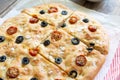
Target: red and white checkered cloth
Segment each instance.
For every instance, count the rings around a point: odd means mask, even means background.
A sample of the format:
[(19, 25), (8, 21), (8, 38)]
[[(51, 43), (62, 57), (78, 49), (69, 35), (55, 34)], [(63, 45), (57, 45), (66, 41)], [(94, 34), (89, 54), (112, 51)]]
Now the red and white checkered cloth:
[(104, 80), (120, 80), (120, 41), (119, 44), (114, 57), (111, 64), (110, 63), (110, 68), (107, 73), (105, 77), (104, 76)]

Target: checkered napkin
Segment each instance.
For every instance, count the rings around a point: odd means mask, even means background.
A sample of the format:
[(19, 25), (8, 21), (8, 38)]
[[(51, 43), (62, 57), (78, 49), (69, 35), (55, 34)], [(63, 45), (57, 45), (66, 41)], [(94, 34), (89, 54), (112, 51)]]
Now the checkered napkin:
[(118, 47), (116, 50), (115, 55), (113, 59), (111, 65), (110, 63), (110, 68), (107, 73), (105, 77), (104, 76), (104, 80), (120, 80), (120, 41)]

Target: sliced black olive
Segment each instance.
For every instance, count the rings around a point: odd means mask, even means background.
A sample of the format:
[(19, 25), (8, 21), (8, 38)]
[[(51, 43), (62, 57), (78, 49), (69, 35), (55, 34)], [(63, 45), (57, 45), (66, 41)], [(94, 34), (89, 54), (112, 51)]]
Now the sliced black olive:
[(46, 11), (42, 10), (38, 13), (43, 14), (45, 14), (45, 12)]
[(28, 57), (24, 57), (22, 60), (22, 64), (25, 65), (29, 64), (30, 61)]
[(82, 20), (83, 22), (88, 23), (90, 21), (86, 18)]
[(62, 28), (66, 27), (66, 23), (63, 23), (62, 27), (61, 25)]
[(22, 43), (24, 39), (24, 37), (23, 36), (19, 36), (17, 37), (15, 42), (18, 44)]
[(58, 57), (56, 58), (55, 59), (55, 63), (60, 64), (62, 62), (62, 58)]
[(29, 80), (38, 80), (38, 79), (34, 77)]
[(43, 21), (42, 20), (41, 25), (43, 27), (45, 27), (49, 24), (47, 22)]
[(62, 15), (67, 15), (68, 13), (68, 12), (64, 10), (64, 11), (61, 12)]
[(3, 80), (1, 77), (0, 80)]
[(69, 76), (72, 78), (76, 78), (78, 73), (77, 72), (76, 70), (73, 70), (69, 72)]
[(51, 43), (49, 42), (51, 41), (48, 40), (44, 41), (43, 45), (44, 43), (44, 46), (47, 46)]
[(90, 46), (94, 46), (96, 44), (94, 43), (90, 43)]
[(0, 36), (0, 42), (2, 42), (6, 39), (5, 38), (4, 36)]
[(2, 55), (4, 56), (0, 56), (0, 62), (4, 62), (6, 60), (6, 56)]
[(72, 38), (71, 41), (73, 45), (78, 45), (80, 42), (78, 38)]
[(88, 52), (92, 52), (93, 48), (91, 47), (89, 47), (87, 48)]

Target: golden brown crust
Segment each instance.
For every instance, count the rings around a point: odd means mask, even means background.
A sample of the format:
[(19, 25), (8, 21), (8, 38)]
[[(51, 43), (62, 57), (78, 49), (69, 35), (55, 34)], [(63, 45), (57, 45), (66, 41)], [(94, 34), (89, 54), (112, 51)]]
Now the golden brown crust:
[[(86, 76), (82, 79), (85, 80), (93, 80), (100, 70), (104, 63), (106, 58), (107, 57), (103, 55), (99, 53), (98, 52), (98, 56), (100, 56), (100, 57), (98, 61), (96, 67), (97, 65), (97, 68), (90, 71), (89, 74), (85, 75)], [(97, 58), (98, 58), (98, 57), (97, 56)], [(79, 79), (78, 78), (78, 80), (79, 80)]]

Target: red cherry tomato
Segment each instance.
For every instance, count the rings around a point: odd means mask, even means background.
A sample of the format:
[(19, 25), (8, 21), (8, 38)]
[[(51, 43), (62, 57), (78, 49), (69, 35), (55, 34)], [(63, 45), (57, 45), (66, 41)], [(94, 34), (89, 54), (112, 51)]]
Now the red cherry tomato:
[(49, 8), (48, 13), (53, 13), (58, 12), (58, 9), (55, 7), (50, 7), (50, 10)]
[(7, 34), (11, 35), (16, 33), (17, 32), (17, 28), (13, 26), (9, 27), (7, 30)]

